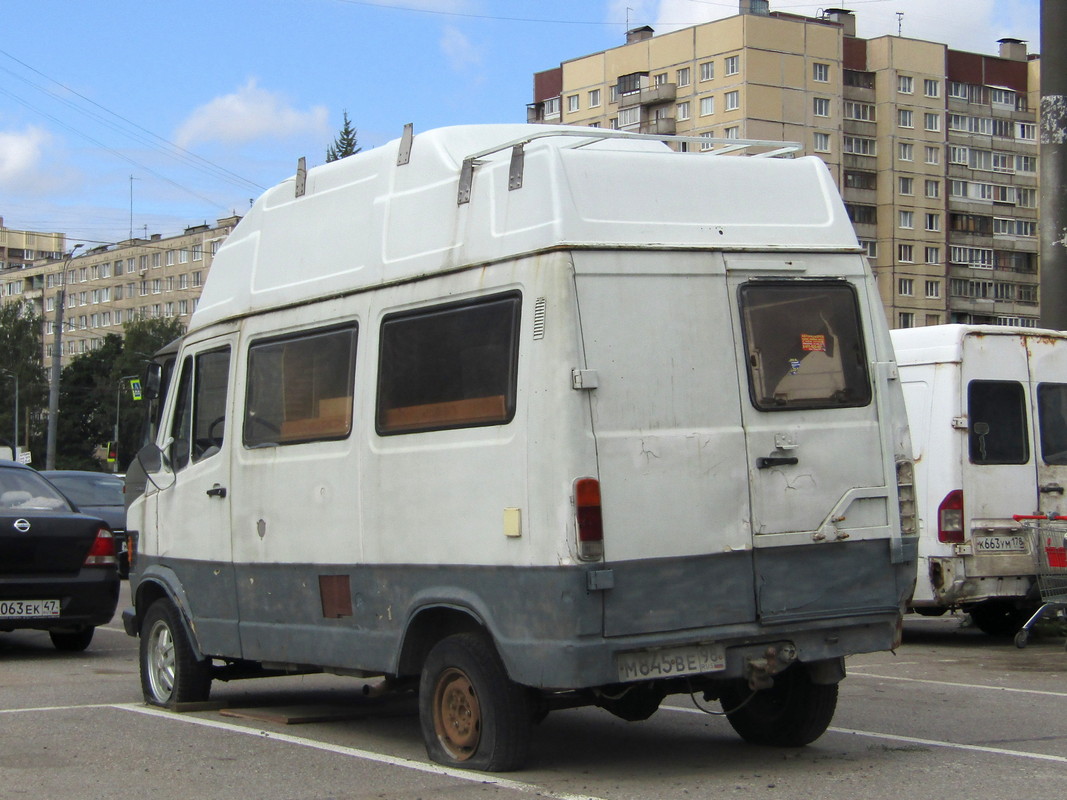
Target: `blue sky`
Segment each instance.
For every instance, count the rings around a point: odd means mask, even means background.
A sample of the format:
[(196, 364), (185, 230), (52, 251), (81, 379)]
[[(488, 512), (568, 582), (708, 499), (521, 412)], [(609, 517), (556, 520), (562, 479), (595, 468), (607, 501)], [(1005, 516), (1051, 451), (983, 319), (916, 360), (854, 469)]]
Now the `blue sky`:
[[(8, 228), (66, 232), (71, 244), (112, 242), (153, 232), (172, 236), (187, 227), (245, 211), (260, 191), (292, 175), (300, 155), (311, 165), (322, 163), (347, 111), (364, 150), (390, 141), (411, 121), (417, 132), (458, 123), (524, 122), (534, 73), (622, 43), (627, 26), (652, 25), (659, 33), (737, 13), (735, 0), (195, 0), (5, 0), (0, 7), (0, 215)], [(861, 37), (895, 34), (945, 42), (958, 49), (995, 54), (997, 39), (1007, 36), (1029, 40), (1031, 53), (1039, 50), (1039, 0), (860, 0), (833, 4), (771, 0), (771, 9), (810, 15), (831, 4), (855, 10)]]

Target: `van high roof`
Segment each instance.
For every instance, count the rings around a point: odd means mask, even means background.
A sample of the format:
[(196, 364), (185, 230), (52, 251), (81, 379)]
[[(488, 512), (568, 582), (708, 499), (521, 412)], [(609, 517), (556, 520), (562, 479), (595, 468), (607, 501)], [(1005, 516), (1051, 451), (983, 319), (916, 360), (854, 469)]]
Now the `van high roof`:
[(625, 248), (859, 252), (855, 234), (827, 168), (819, 158), (722, 157), (716, 155), (752, 145), (770, 156), (796, 148), (722, 139), (713, 153), (677, 153), (659, 139), (579, 127), (517, 124), (451, 127), (403, 137), (378, 148), (306, 170), (263, 194), (218, 251), (190, 328), (269, 309), (556, 248)]

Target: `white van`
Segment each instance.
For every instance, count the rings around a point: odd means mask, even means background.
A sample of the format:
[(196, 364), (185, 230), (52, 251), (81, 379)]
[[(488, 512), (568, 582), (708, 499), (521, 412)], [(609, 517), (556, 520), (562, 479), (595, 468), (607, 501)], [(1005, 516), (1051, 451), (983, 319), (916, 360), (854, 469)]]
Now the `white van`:
[(920, 535), (918, 581), (912, 604), (916, 612), (934, 616), (960, 607), (982, 631), (996, 635), (1014, 634), (1041, 602), (1034, 587), (1034, 562), (1022, 527), (1015, 517), (1067, 513), (1063, 492), (1067, 486), (1067, 335), (1056, 331), (1001, 326), (945, 325), (891, 331), (906, 400), (915, 457), (915, 486)]
[(417, 688), (427, 752), (436, 761), (490, 771), (521, 765), (533, 723), (551, 709), (596, 704), (629, 720), (649, 717), (669, 692), (721, 700), (736, 730), (751, 741), (798, 746), (819, 737), (832, 719), (846, 654), (893, 649), (915, 579), (916, 540), (909, 519), (902, 534), (898, 473), (910, 485), (906, 419), (881, 302), (837, 192), (821, 160), (676, 153), (659, 140), (585, 128), (509, 125), (439, 129), (304, 172), (265, 193), (220, 249), (176, 361), (156, 443), (139, 457), (149, 482), (128, 513), (137, 548), (126, 631), (140, 636), (142, 684), (147, 702), (167, 706), (206, 699), (212, 680), (317, 670), (356, 676), (384, 675), (397, 688)]

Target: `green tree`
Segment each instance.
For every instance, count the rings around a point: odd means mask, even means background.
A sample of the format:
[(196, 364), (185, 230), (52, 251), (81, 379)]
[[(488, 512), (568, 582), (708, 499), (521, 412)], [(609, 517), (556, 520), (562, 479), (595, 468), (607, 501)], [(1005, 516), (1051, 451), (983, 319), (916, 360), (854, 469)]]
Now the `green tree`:
[(41, 410), (46, 404), (47, 386), (43, 378), (41, 344), (42, 318), (35, 313), (30, 303), (20, 301), (0, 304), (0, 371), (0, 396), (5, 402), (0, 403), (0, 441), (8, 442), (15, 433), (14, 413), (16, 376), (18, 388), (18, 415), (19, 446), (26, 447), (28, 428), (31, 453), (35, 442), (42, 435)]
[(334, 142), (326, 150), (326, 163), (332, 162), (360, 152), (361, 148), (357, 146), (357, 137), (356, 130), (352, 125), (345, 109), (343, 116), (343, 126)]

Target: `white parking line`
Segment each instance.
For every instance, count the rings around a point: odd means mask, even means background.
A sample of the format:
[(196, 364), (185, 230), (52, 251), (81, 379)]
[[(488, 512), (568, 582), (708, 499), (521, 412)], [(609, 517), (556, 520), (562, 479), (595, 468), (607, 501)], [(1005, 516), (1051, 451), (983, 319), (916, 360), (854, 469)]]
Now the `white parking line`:
[(603, 800), (594, 796), (552, 791), (543, 786), (500, 778), (490, 774), (448, 768), (443, 766), (396, 757), (373, 752), (260, 729), (250, 728), (225, 722), (194, 717), (138, 704), (110, 705), (113, 708), (226, 731), (305, 747), (426, 773), (445, 776), (484, 785), (490, 785), (556, 800)]
[[(999, 755), (1025, 759), (1063, 763), (1067, 763), (1067, 757), (969, 744), (939, 740), (919, 738), (879, 732), (830, 727), (828, 732), (902, 743)], [(696, 708), (688, 708), (673, 706), (663, 706), (665, 710), (690, 714), (703, 714), (708, 713)]]
[(892, 676), (861, 672), (849, 671), (847, 676), (916, 683), (974, 690), (977, 689), (993, 691), (1057, 697), (1067, 697), (1067, 692), (1062, 692), (977, 684), (911, 678), (900, 676)]

